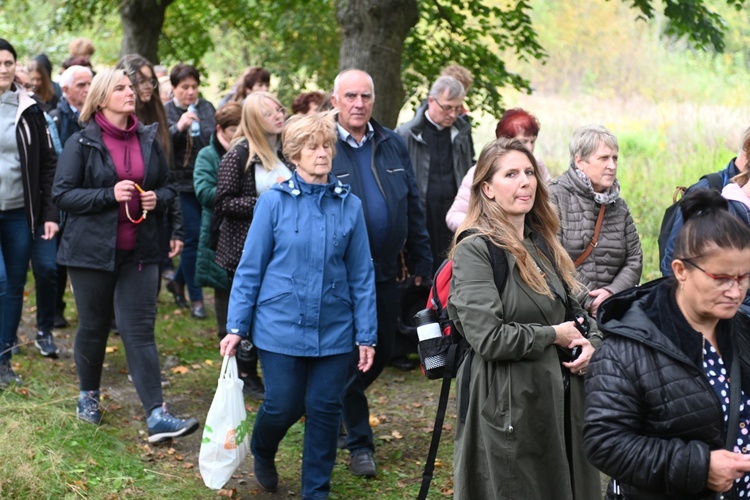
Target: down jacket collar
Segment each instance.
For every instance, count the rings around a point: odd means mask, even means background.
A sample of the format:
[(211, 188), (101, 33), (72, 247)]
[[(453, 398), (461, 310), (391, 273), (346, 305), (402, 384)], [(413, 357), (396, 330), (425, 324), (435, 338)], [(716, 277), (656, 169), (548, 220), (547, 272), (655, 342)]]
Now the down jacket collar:
[[(603, 303), (597, 318), (600, 328), (606, 335), (618, 335), (626, 337), (649, 346), (683, 363), (692, 364), (702, 372), (702, 354), (703, 344), (702, 335), (691, 327), (677, 305), (671, 278), (662, 278), (637, 287), (631, 288), (613, 296)], [(729, 367), (733, 351), (730, 336), (733, 320), (720, 320), (718, 326), (718, 346)]]

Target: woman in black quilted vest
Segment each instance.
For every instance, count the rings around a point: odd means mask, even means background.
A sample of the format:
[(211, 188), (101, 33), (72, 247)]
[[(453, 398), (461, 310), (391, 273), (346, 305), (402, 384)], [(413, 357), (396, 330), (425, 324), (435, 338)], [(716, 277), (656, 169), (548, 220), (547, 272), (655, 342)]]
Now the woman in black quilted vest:
[(612, 478), (607, 497), (631, 499), (688, 499), (745, 498), (750, 496), (750, 347), (748, 317), (737, 312), (750, 284), (750, 229), (727, 211), (727, 203), (718, 192), (702, 189), (686, 195), (681, 205), (685, 223), (677, 237), (672, 268), (675, 277), (661, 279), (616, 295), (603, 303), (598, 320), (606, 339), (589, 365), (586, 387), (584, 446), (589, 461)]

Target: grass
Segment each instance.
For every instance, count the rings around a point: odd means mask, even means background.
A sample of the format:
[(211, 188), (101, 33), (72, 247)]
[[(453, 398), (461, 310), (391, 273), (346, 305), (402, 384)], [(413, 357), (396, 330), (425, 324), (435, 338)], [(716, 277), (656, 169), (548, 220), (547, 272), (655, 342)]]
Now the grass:
[[(0, 498), (177, 498), (204, 499), (217, 498), (217, 493), (205, 487), (199, 475), (198, 455), (202, 431), (160, 447), (147, 444), (143, 411), (131, 383), (126, 380), (127, 366), (121, 339), (111, 334), (102, 382), (103, 402), (107, 408), (102, 426), (96, 427), (76, 420), (77, 379), (72, 354), (76, 312), (72, 296), (67, 297), (67, 315), (73, 326), (55, 333), (62, 351), (59, 360), (42, 359), (31, 345), (22, 348), (22, 354), (13, 358), (14, 368), (24, 379), (24, 386), (0, 392), (0, 424), (6, 431), (6, 439), (0, 441)], [(332, 498), (416, 498), (423, 465), (427, 452), (440, 384), (414, 372), (406, 373), (387, 369), (369, 392), (380, 476), (372, 481), (352, 477), (348, 471), (348, 453), (340, 450), (334, 471)], [(199, 322), (173, 307), (170, 295), (161, 294), (156, 332), (163, 372), (172, 382), (165, 390), (165, 398), (177, 415), (193, 415), (203, 421), (210, 405), (222, 359), (218, 355), (214, 318)], [(294, 425), (282, 443), (277, 459), (281, 486), (276, 496), (261, 492), (252, 478), (252, 460), (248, 458), (222, 493), (238, 498), (283, 498), (299, 496), (303, 422)], [(451, 492), (452, 435), (449, 423), (442, 444), (430, 498), (441, 498)], [(30, 277), (20, 337), (34, 338), (34, 288)], [(258, 403), (247, 399), (248, 417), (252, 423)], [(449, 408), (448, 423), (453, 421), (453, 408)]]

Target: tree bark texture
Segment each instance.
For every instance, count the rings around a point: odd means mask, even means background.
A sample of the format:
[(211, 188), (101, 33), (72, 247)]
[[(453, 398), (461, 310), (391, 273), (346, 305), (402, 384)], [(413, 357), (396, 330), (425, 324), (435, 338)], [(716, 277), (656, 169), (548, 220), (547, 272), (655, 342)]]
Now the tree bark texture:
[(337, 17), (342, 37), (339, 66), (340, 70), (351, 69), (360, 69), (369, 73), (374, 81), (376, 98), (374, 105), (373, 117), (384, 125), (391, 128), (395, 127), (405, 94), (401, 81), (402, 57), (404, 42), (412, 27), (416, 25), (419, 16), (417, 0), (337, 0)]
[(173, 0), (120, 0), (120, 12), (123, 29), (123, 37), (121, 49), (121, 56), (134, 53), (139, 54), (154, 64), (161, 62), (158, 56), (158, 44), (164, 21), (166, 10)]

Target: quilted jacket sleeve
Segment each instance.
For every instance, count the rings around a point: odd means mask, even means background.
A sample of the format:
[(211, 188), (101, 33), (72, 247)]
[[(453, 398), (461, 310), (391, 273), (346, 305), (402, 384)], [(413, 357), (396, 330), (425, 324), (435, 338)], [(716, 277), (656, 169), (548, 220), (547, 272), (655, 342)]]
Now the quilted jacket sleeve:
[(689, 441), (673, 437), (648, 435), (643, 427), (650, 409), (645, 403), (646, 394), (661, 382), (658, 373), (650, 372), (641, 376), (650, 376), (652, 380), (644, 384), (634, 367), (643, 356), (650, 356), (648, 349), (641, 345), (620, 337), (610, 337), (596, 352), (589, 366), (586, 381), (586, 404), (584, 418), (584, 447), (586, 455), (590, 462), (605, 474), (633, 487), (664, 492), (675, 498), (698, 494), (704, 491), (708, 476), (710, 453), (709, 447), (705, 442), (693, 440)]

